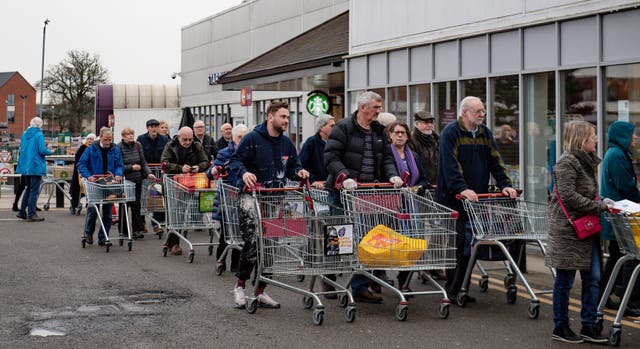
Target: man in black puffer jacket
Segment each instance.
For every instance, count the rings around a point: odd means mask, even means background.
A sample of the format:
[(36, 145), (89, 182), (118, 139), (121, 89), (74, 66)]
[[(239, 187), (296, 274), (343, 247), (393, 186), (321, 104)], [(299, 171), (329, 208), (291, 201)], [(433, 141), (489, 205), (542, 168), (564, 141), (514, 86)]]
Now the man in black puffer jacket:
[[(324, 151), (324, 160), (329, 174), (326, 187), (329, 191), (329, 201), (333, 203), (332, 207), (341, 207), (340, 196), (335, 187), (336, 179), (346, 178), (342, 184), (345, 189), (355, 189), (357, 185), (356, 180), (363, 183), (392, 181), (396, 187), (402, 186), (402, 181), (396, 170), (394, 159), (389, 149), (386, 132), (384, 128), (376, 119), (382, 107), (382, 97), (374, 92), (369, 91), (360, 95), (358, 99), (358, 109), (353, 115), (338, 122), (334, 127), (331, 132)], [(357, 274), (352, 280), (351, 285), (356, 301), (375, 303), (381, 302), (382, 298), (374, 295), (368, 290), (366, 277)], [(373, 273), (381, 276), (383, 274)]]

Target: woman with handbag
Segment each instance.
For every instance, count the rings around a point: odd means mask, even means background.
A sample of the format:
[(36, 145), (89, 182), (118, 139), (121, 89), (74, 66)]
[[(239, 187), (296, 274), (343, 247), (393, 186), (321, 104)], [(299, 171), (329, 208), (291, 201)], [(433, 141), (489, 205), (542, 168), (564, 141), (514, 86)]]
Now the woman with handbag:
[[(546, 265), (555, 268), (557, 273), (554, 285), (553, 296), (554, 329), (552, 339), (570, 343), (592, 342), (603, 343), (608, 341), (607, 337), (601, 336), (595, 328), (596, 314), (601, 273), (600, 229), (584, 229), (600, 225), (596, 216), (607, 210), (612, 201), (608, 199), (601, 201), (597, 200), (598, 186), (596, 179), (597, 167), (601, 160), (596, 155), (597, 138), (594, 125), (584, 121), (573, 121), (566, 124), (563, 133), (563, 153), (556, 164), (554, 170), (555, 189), (551, 197), (549, 212), (549, 229), (548, 252), (546, 256)], [(570, 293), (574, 282), (576, 271), (580, 272), (582, 283), (581, 321), (582, 327), (579, 336), (570, 329), (568, 312)], [(596, 217), (585, 225), (578, 225), (583, 221)]]

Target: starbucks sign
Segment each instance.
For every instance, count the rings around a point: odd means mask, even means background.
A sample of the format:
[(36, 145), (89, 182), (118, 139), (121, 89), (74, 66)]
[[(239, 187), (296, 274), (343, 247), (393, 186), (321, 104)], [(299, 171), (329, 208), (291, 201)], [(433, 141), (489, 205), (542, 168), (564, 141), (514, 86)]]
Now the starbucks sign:
[(307, 111), (313, 115), (318, 116), (322, 114), (326, 114), (330, 111), (331, 107), (331, 103), (329, 97), (326, 93), (322, 91), (317, 90), (309, 93), (307, 101)]

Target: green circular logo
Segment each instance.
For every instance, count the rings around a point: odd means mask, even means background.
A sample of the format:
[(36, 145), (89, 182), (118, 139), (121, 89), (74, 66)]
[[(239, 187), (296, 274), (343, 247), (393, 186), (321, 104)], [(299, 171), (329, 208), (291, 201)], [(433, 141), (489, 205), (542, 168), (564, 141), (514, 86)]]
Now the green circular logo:
[(313, 115), (317, 116), (328, 113), (331, 105), (329, 100), (329, 96), (325, 93), (321, 91), (313, 91), (308, 95), (307, 104), (307, 111)]

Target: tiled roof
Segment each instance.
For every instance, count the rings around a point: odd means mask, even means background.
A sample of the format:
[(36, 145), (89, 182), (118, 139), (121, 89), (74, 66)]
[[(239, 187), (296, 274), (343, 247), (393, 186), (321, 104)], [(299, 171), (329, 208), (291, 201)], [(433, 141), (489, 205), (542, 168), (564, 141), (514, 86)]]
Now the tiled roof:
[(224, 84), (254, 78), (316, 67), (343, 61), (342, 57), (348, 54), (349, 26), (349, 13), (345, 12), (301, 34), (265, 53), (251, 60), (222, 76), (218, 82)]
[(15, 72), (0, 72), (0, 87), (4, 85), (13, 75), (17, 74), (17, 72), (13, 71)]

